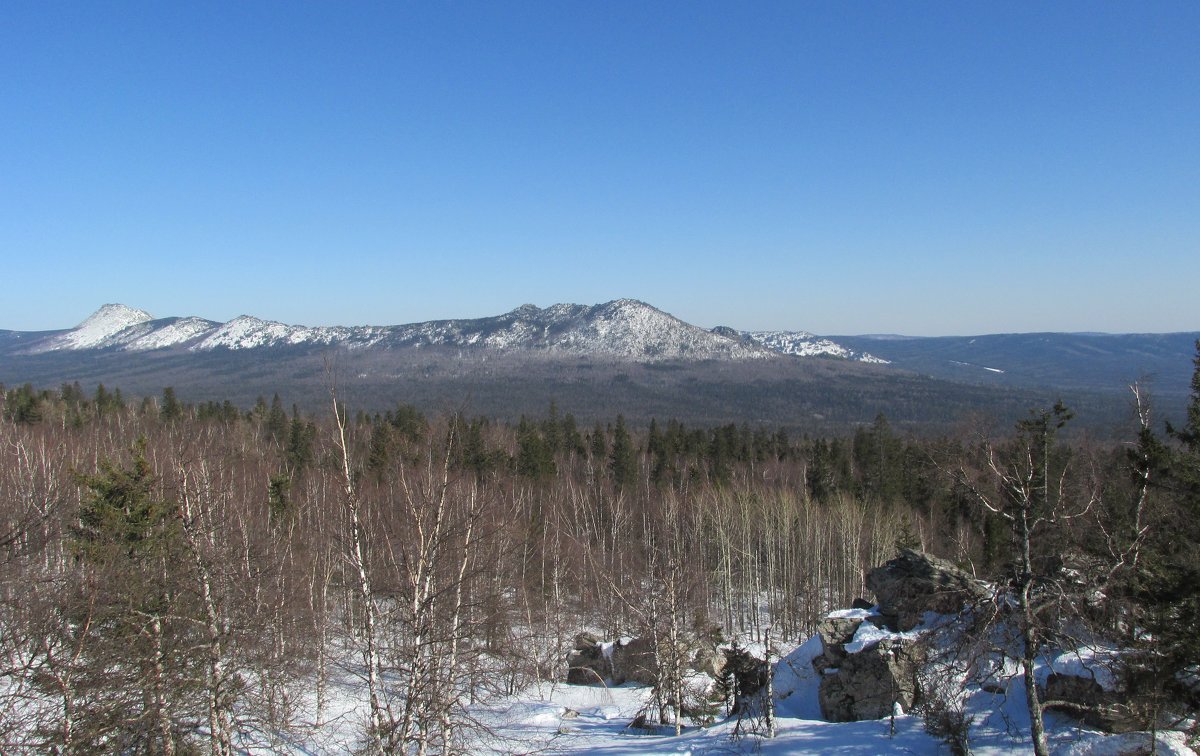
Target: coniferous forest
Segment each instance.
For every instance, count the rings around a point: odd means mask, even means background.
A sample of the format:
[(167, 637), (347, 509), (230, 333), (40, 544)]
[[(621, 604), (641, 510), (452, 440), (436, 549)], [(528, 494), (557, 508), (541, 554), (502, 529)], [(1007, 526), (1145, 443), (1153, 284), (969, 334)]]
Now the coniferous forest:
[[(913, 438), (893, 429), (885, 416), (841, 435), (798, 437), (770, 427), (693, 427), (665, 417), (637, 427), (621, 417), (580, 425), (565, 406), (508, 425), (463, 413), (434, 414), (406, 405), (366, 415), (331, 392), (324, 412), (302, 412), (277, 395), (246, 408), (227, 402), (188, 403), (169, 388), (150, 398), (124, 396), (113, 386), (5, 387), (0, 425), (0, 742), (6, 752), (234, 753), (251, 742), (270, 749), (303, 727), (319, 727), (334, 676), (351, 669), (368, 700), (361, 740), (369, 753), (464, 750), (475, 702), (566, 676), (565, 653), (580, 630), (654, 639), (664, 705), (679, 723), (687, 703), (666, 677), (682, 666), (680, 637), (807, 639), (831, 611), (868, 597), (867, 572), (908, 548), (937, 556), (1010, 591), (1025, 652), (1086, 632), (1118, 643), (1129, 717), (1147, 727), (1196, 713), (1200, 642), (1200, 356), (1185, 418), (1155, 415), (1153, 397), (1134, 387), (1125, 439), (1099, 443), (1072, 431), (1073, 410), (1058, 403), (1010, 419), (1009, 432)], [(316, 713), (299, 711), (304, 696), (315, 696)]]

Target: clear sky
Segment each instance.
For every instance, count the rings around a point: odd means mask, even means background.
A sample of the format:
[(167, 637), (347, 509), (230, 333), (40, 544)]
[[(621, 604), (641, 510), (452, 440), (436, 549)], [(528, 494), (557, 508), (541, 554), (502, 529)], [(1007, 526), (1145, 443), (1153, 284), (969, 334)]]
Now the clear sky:
[(0, 7), (0, 328), (27, 330), (72, 327), (105, 302), (122, 302), (154, 313), (227, 320), (242, 313), (305, 325), (386, 324), (498, 314), (520, 305), (639, 298), (698, 325), (811, 330), (818, 333), (972, 334), (1017, 331), (1176, 331), (1200, 329), (1200, 7), (1198, 2), (594, 2), (70, 2), (11, 0)]

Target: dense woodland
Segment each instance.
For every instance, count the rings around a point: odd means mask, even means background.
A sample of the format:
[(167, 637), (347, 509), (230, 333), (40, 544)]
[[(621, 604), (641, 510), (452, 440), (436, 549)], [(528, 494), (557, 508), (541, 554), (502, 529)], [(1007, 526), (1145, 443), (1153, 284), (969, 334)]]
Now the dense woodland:
[(792, 437), (778, 429), (732, 425), (702, 429), (666, 419), (634, 429), (620, 417), (584, 428), (557, 406), (511, 426), (460, 413), (430, 416), (404, 404), (378, 415), (355, 412), (331, 392), (326, 413), (304, 414), (275, 397), (245, 409), (228, 402), (184, 403), (168, 387), (160, 396), (133, 400), (107, 388), (4, 389), (0, 441), (0, 751), (231, 753), (236, 743), (270, 744), (295, 728), (321, 725), (300, 715), (296, 702), (314, 687), (319, 706), (332, 670), (349, 668), (362, 676), (371, 707), (363, 735), (369, 751), (454, 751), (470, 724), (469, 703), (563, 674), (564, 651), (579, 630), (670, 638), (685, 634), (735, 637), (807, 638), (823, 615), (864, 595), (864, 572), (907, 546), (929, 551), (1015, 589), (1029, 651), (1068, 629), (1104, 633), (1130, 650), (1121, 672), (1148, 712), (1196, 706), (1188, 675), (1200, 665), (1200, 357), (1187, 416), (1172, 426), (1151, 414), (1151, 398), (1134, 389), (1125, 442), (1100, 444), (1062, 435), (1072, 413), (1062, 406), (1032, 409), (1004, 435), (906, 439), (884, 417), (839, 437)]

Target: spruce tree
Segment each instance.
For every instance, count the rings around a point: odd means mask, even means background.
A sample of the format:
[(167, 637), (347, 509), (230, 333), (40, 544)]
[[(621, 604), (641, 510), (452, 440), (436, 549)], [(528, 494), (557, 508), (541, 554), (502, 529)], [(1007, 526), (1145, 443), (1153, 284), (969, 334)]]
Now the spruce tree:
[(637, 470), (637, 461), (634, 446), (625, 425), (623, 415), (619, 415), (614, 429), (612, 446), (609, 458), (609, 465), (615, 485), (620, 491), (630, 487), (636, 482)]

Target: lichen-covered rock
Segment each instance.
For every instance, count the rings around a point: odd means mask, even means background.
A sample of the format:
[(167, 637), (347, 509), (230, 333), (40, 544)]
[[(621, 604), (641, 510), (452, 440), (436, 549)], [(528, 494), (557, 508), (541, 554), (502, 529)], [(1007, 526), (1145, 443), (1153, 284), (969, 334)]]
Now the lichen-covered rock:
[(870, 571), (866, 579), (866, 585), (876, 596), (881, 614), (894, 619), (895, 628), (906, 632), (919, 624), (925, 612), (953, 614), (974, 603), (988, 598), (990, 593), (984, 584), (946, 560), (905, 548), (898, 557)]
[(1129, 705), (1120, 691), (1104, 689), (1093, 677), (1068, 674), (1052, 673), (1047, 678), (1040, 694), (1047, 709), (1060, 711), (1075, 717), (1086, 724), (1108, 732), (1118, 733), (1149, 729), (1154, 717), (1146, 711), (1139, 711)]
[(845, 645), (851, 641), (864, 619), (856, 616), (830, 616), (821, 621), (816, 628), (822, 644), (822, 653), (812, 659), (812, 664), (817, 673), (823, 673), (826, 669), (838, 667), (846, 656)]
[(882, 718), (890, 715), (898, 702), (907, 712), (919, 701), (920, 693), (917, 678), (917, 672), (923, 660), (921, 649), (910, 641), (897, 638), (882, 640), (878, 643), (857, 653), (846, 654), (839, 667), (823, 675), (819, 688), (819, 701), (823, 718), (833, 722), (847, 722)]
[(614, 683), (635, 682), (645, 685), (652, 685), (656, 683), (658, 675), (658, 666), (652, 639), (646, 638), (635, 638), (625, 644), (619, 642), (613, 646), (612, 657), (612, 675)]
[(726, 654), (715, 646), (703, 646), (697, 649), (692, 659), (691, 668), (696, 671), (706, 674), (714, 679), (719, 679), (722, 675), (727, 662)]
[(597, 637), (588, 633), (581, 633), (576, 637), (573, 649), (568, 655), (567, 683), (579, 685), (600, 685), (613, 676), (612, 663), (604, 653), (603, 646)]

